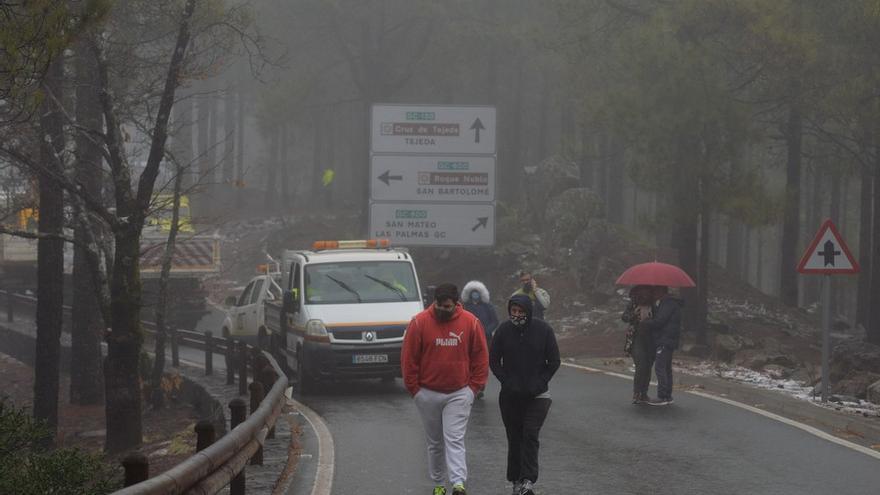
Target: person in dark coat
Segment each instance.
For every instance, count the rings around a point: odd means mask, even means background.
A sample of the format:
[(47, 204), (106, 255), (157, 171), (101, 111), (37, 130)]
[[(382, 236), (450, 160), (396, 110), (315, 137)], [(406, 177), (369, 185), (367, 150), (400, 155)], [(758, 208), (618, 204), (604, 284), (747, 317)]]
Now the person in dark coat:
[(625, 352), (632, 357), (635, 369), (633, 384), (633, 404), (643, 404), (649, 402), (648, 392), (656, 350), (651, 332), (642, 322), (651, 318), (653, 307), (653, 291), (651, 286), (641, 285), (633, 287), (630, 291), (630, 301), (621, 318), (625, 322), (629, 324), (625, 348)]
[(492, 335), (499, 323), (497, 313), (491, 302), (489, 291), (483, 283), (474, 280), (467, 283), (462, 290), (463, 308), (476, 316), (480, 321), (483, 326), (487, 342), (491, 342)]
[(668, 287), (662, 286), (653, 286), (653, 293), (655, 301), (652, 318), (644, 320), (643, 325), (649, 329), (654, 341), (655, 351), (654, 369), (657, 380), (657, 399), (647, 402), (652, 405), (668, 405), (673, 403), (672, 392), (673, 388), (672, 367), (672, 359), (674, 351), (678, 348), (681, 330), (681, 314), (684, 301), (669, 294)]
[(517, 294), (512, 296), (508, 303), (509, 320), (501, 323), (496, 331), (490, 347), (490, 369), (500, 382), (499, 405), (508, 440), (507, 479), (513, 483), (513, 493), (519, 495), (534, 495), (533, 486), (538, 478), (539, 433), (547, 416), (552, 402), (549, 391), (549, 382), (561, 364), (558, 346), (553, 329), (545, 321), (532, 317), (533, 308), (531, 299), (526, 294)]

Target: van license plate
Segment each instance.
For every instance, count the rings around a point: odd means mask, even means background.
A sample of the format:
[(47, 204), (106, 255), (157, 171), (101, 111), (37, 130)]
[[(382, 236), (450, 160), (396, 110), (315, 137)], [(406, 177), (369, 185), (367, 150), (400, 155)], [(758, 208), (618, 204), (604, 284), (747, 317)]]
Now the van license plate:
[(379, 363), (388, 363), (388, 354), (359, 354), (357, 355), (353, 355), (353, 364)]

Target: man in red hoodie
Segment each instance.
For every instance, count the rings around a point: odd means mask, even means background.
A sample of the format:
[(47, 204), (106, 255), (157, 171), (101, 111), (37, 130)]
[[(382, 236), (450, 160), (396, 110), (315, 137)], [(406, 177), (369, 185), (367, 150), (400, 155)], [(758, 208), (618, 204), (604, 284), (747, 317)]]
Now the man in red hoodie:
[(433, 495), (445, 495), (447, 478), (452, 486), (452, 495), (466, 495), (465, 484), (467, 477), (466, 456), (464, 439), (471, 408), (475, 395), (486, 385), (488, 374), (488, 354), (484, 331), (478, 319), (458, 303), (459, 295), (457, 287), (452, 284), (442, 284), (436, 287), (433, 305), (415, 316), (406, 330), (401, 357), (402, 373), (405, 385), (413, 396), (425, 428), (427, 442), (429, 474), (435, 485)]

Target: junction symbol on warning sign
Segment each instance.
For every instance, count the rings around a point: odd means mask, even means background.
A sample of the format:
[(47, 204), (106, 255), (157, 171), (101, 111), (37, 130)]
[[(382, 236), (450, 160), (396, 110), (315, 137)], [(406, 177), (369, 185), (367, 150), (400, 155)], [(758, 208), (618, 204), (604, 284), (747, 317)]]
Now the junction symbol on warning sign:
[(826, 220), (820, 228), (801, 259), (797, 269), (801, 274), (822, 274), (826, 275), (839, 274), (854, 274), (859, 272), (859, 266), (834, 224), (831, 220)]

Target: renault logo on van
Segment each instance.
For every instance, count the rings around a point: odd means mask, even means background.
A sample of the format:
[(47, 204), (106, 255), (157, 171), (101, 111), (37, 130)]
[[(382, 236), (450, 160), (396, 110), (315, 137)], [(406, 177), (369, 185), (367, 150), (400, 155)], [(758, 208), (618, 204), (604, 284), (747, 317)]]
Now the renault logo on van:
[(364, 332), (364, 340), (368, 342), (372, 342), (376, 337), (375, 332), (371, 331), (366, 331), (368, 332)]

